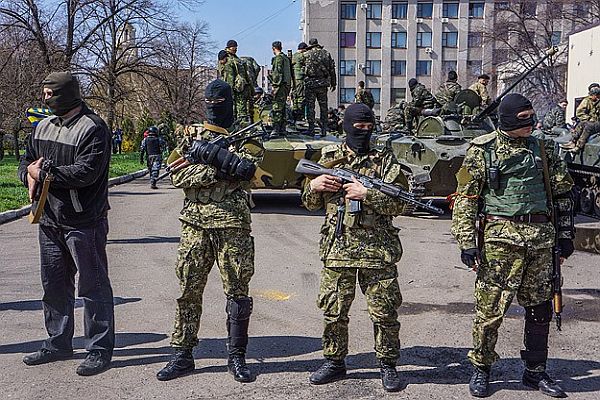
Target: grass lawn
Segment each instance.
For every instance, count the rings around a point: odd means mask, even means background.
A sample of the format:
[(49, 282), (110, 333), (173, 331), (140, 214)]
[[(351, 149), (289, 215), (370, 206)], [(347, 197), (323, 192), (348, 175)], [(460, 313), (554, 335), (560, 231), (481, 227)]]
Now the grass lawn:
[[(19, 208), (25, 205), (29, 204), (27, 191), (17, 177), (17, 173), (18, 163), (12, 155), (5, 155), (4, 159), (0, 163), (0, 212)], [(112, 155), (109, 173), (110, 178), (123, 175), (140, 170), (146, 166), (139, 163), (139, 153), (129, 153), (125, 154), (120, 154)]]

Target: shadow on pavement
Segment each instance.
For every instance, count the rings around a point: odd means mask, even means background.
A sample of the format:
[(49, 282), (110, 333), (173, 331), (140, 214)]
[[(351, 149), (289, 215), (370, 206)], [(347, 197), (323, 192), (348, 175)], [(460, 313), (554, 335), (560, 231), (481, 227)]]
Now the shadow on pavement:
[(259, 192), (253, 191), (252, 196), (255, 206), (251, 211), (258, 214), (278, 214), (295, 215), (316, 216), (320, 216), (324, 215), (324, 210), (313, 212), (306, 210), (301, 204), (300, 191), (280, 191), (274, 190), (269, 192), (263, 191)]
[(180, 239), (179, 237), (159, 236), (148, 236), (148, 237), (125, 239), (108, 239), (106, 244), (145, 244), (166, 243), (179, 243)]
[[(0, 311), (14, 310), (21, 311), (29, 311), (42, 310), (42, 305), (41, 300), (24, 300), (20, 301), (0, 303)], [(143, 299), (136, 297), (127, 298), (119, 297), (114, 297), (113, 300), (115, 306), (129, 303), (141, 301)], [(75, 308), (79, 308), (83, 307), (83, 300), (80, 298), (75, 298)]]
[(148, 189), (149, 191), (147, 192), (124, 191), (110, 191), (110, 196), (118, 197), (133, 196), (142, 196), (157, 195), (161, 193), (157, 191), (150, 191), (152, 189)]

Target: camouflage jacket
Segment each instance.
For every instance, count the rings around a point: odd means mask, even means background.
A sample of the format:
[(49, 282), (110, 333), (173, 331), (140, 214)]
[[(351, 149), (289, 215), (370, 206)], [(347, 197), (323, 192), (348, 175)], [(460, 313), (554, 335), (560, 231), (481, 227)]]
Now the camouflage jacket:
[[(174, 186), (183, 189), (185, 196), (183, 209), (180, 214), (180, 220), (204, 229), (223, 228), (240, 228), (250, 230), (251, 219), (249, 204), (249, 192), (250, 182), (233, 181), (219, 176), (214, 167), (202, 164), (194, 164), (172, 174), (171, 178)], [(228, 149), (241, 157), (251, 160), (256, 164), (261, 163), (264, 151), (261, 143), (252, 139), (232, 147)], [(209, 124), (205, 122), (202, 129), (196, 138), (185, 137), (178, 150), (179, 154), (183, 154), (195, 139), (210, 140), (219, 135), (228, 135), (229, 133), (223, 128)]]
[(301, 81), (305, 78), (305, 52), (299, 52), (294, 53), (292, 59), (292, 65), (294, 74), (294, 78), (296, 82)]
[(247, 73), (245, 65), (235, 54), (229, 53), (227, 57), (227, 62), (223, 65), (218, 63), (218, 72), (221, 78), (231, 86), (234, 93), (242, 93), (250, 83), (251, 80)]
[(435, 99), (431, 92), (422, 84), (418, 83), (411, 91), (412, 102), (412, 106), (422, 108), (431, 108), (435, 107), (436, 103)]
[(405, 120), (404, 111), (406, 104), (405, 100), (401, 102), (388, 109), (384, 120), (383, 127), (384, 131), (398, 131), (402, 130), (405, 126)]
[(362, 103), (366, 104), (369, 108), (373, 109), (375, 102), (373, 96), (371, 92), (365, 89), (358, 89), (355, 95), (355, 103)]
[(292, 81), (291, 70), (291, 64), (289, 58), (285, 54), (281, 53), (272, 58), (271, 63), (272, 69), (269, 80), (275, 89), (283, 85), (291, 86)]
[(558, 105), (553, 108), (544, 116), (543, 123), (543, 129), (547, 130), (551, 130), (553, 128), (566, 128), (565, 110)]
[[(485, 146), (495, 140), (496, 144), (496, 153), (500, 162), (514, 160), (522, 157), (524, 153), (531, 152), (528, 148), (526, 139), (511, 139), (503, 132), (498, 130), (489, 134), (481, 136), (473, 140), (464, 160), (463, 165), (457, 174), (458, 185), (452, 217), (452, 233), (458, 242), (461, 249), (475, 248), (477, 232), (476, 227), (476, 220), (478, 213), (478, 201), (484, 187), (487, 183), (487, 175), (485, 157)], [(555, 232), (552, 223), (518, 223), (510, 221), (486, 221), (484, 232), (484, 241), (505, 243), (517, 246), (525, 246), (535, 249), (548, 248), (554, 246)], [(555, 197), (565, 194), (570, 191), (573, 185), (573, 181), (566, 169), (566, 165), (555, 151), (553, 140), (544, 141), (544, 146), (547, 155), (552, 195), (560, 209), (571, 208), (570, 200)]]
[[(401, 257), (402, 251), (397, 229), (392, 224), (393, 217), (399, 215), (405, 206), (403, 202), (392, 198), (374, 189), (368, 189), (367, 197), (362, 203), (364, 208), (357, 216), (346, 212), (343, 220), (344, 224), (343, 235), (336, 239), (335, 232), (337, 217), (336, 213), (338, 202), (345, 195), (343, 190), (336, 193), (310, 191), (310, 180), (306, 181), (302, 197), (303, 203), (308, 210), (326, 209), (326, 217), (321, 229), (320, 256), (326, 267), (381, 268), (386, 265), (397, 263)], [(404, 187), (408, 186), (406, 178), (400, 169), (400, 165), (391, 151), (385, 149), (379, 150), (371, 150), (366, 156), (356, 156), (345, 145), (345, 144), (323, 147), (320, 164), (350, 169), (366, 175), (382, 178), (386, 182), (396, 184)]]
[(586, 121), (595, 122), (599, 120), (600, 108), (600, 100), (595, 102), (594, 102), (590, 96), (585, 97), (579, 105), (576, 110), (576, 117), (581, 121)]
[(476, 82), (470, 86), (469, 89), (472, 90), (478, 94), (481, 99), (483, 105), (489, 105), (491, 101), (487, 88), (487, 86), (479, 82)]
[(324, 49), (320, 46), (315, 46), (304, 53), (305, 71), (305, 82), (308, 87), (336, 87), (336, 72), (335, 63), (329, 52)]
[(453, 101), (456, 96), (462, 89), (461, 85), (456, 82), (448, 81), (440, 85), (438, 91), (435, 95), (435, 97), (440, 104), (444, 105), (451, 101)]

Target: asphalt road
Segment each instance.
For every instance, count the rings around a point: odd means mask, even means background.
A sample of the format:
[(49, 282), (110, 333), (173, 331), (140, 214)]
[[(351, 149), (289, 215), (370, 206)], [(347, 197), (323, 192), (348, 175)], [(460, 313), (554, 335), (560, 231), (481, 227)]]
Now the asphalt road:
[[(250, 327), (249, 364), (258, 375), (255, 383), (238, 384), (227, 374), (225, 364), (225, 301), (218, 275), (213, 271), (207, 285), (199, 346), (195, 349), (196, 373), (170, 382), (157, 382), (154, 374), (170, 359), (169, 337), (179, 288), (174, 273), (175, 253), (179, 235), (178, 213), (183, 199), (180, 190), (164, 186), (152, 192), (144, 179), (130, 183), (112, 188), (108, 253), (116, 306), (117, 344), (111, 369), (98, 376), (85, 378), (75, 375), (75, 369), (85, 355), (82, 333), (82, 307), (78, 301), (74, 359), (36, 367), (27, 367), (20, 361), (24, 354), (35, 351), (46, 334), (43, 325), (36, 228), (23, 219), (0, 226), (0, 387), (4, 399), (206, 399), (210, 398), (267, 399), (366, 399), (375, 398), (424, 399), (469, 399), (467, 384), (471, 371), (465, 357), (471, 343), (472, 293), (474, 274), (461, 267), (457, 248), (449, 232), (450, 219), (424, 216), (398, 218), (405, 254), (398, 266), (404, 302), (400, 310), (402, 351), (400, 368), (407, 387), (398, 394), (386, 394), (381, 387), (373, 350), (373, 335), (363, 296), (359, 294), (351, 311), (349, 373), (347, 380), (318, 388), (308, 384), (308, 375), (321, 364), (321, 315), (315, 304), (321, 267), (317, 252), (321, 215), (308, 213), (299, 207), (299, 197), (296, 192), (256, 193), (253, 230), (256, 243), (256, 272), (251, 284), (255, 305)], [(550, 369), (573, 399), (600, 399), (600, 257), (578, 251), (565, 264), (565, 310), (562, 334), (552, 328)], [(519, 382), (522, 369), (519, 353), (522, 341), (522, 310), (514, 305), (501, 329), (498, 350), (503, 359), (495, 366), (492, 388), (496, 399), (540, 399), (543, 395), (522, 388)]]

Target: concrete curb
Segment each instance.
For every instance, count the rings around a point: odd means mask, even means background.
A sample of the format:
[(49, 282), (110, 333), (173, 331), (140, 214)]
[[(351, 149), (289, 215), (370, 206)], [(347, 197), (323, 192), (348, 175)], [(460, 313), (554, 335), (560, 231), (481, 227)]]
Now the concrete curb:
[[(32, 205), (28, 205), (16, 210), (11, 210), (0, 213), (0, 225), (20, 218), (24, 216), (29, 214)], [(148, 173), (148, 169), (143, 169), (130, 174), (125, 175), (109, 179), (108, 183), (110, 187), (121, 184), (126, 183), (143, 176)]]

